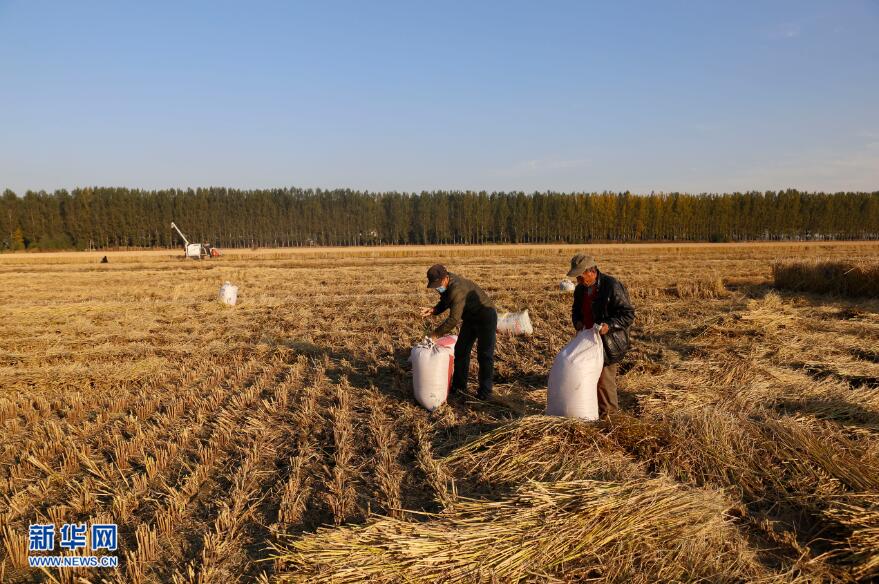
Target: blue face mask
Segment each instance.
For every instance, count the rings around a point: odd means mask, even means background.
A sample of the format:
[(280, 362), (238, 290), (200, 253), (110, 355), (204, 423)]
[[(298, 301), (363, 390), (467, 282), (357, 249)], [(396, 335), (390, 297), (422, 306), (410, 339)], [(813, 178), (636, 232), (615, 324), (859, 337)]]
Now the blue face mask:
[(446, 286), (440, 286), (436, 288), (436, 291), (440, 294), (444, 293), (446, 290), (447, 289)]

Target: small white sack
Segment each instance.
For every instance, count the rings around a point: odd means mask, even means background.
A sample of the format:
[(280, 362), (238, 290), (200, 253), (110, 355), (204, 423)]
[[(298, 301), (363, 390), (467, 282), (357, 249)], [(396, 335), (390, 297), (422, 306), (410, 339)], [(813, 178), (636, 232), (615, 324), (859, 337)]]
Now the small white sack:
[(414, 346), (410, 354), (409, 360), (412, 365), (414, 396), (417, 402), (429, 411), (433, 411), (446, 401), (453, 374), (454, 362), (454, 346), (457, 339), (456, 335), (446, 335), (435, 342), (425, 339)]
[(574, 283), (567, 279), (565, 279), (560, 281), (559, 288), (562, 291), (569, 292), (574, 291), (576, 287)]
[(233, 306), (236, 304), (237, 300), (238, 287), (231, 284), (231, 283), (227, 281), (220, 287), (219, 294), (219, 299), (222, 303)]
[(597, 384), (603, 368), (603, 344), (597, 327), (582, 330), (559, 352), (554, 361), (549, 375), (547, 397), (546, 415), (580, 418), (587, 420), (598, 420)]
[(531, 335), (533, 332), (532, 324), (527, 309), (519, 312), (498, 312), (497, 331), (517, 335)]

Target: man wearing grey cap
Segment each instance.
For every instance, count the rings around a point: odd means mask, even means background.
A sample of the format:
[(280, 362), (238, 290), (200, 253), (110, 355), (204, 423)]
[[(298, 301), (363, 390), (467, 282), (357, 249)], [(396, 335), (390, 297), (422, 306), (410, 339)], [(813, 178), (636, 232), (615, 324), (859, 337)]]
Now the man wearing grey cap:
[(435, 339), (450, 333), (460, 322), (461, 328), (454, 349), (454, 369), (451, 389), (451, 393), (462, 392), (466, 389), (471, 350), (475, 341), (477, 346), (477, 359), (479, 366), (479, 386), (477, 396), (485, 401), (491, 397), (493, 388), (493, 362), (496, 339), (497, 315), (493, 302), (481, 288), (470, 280), (449, 272), (442, 264), (436, 264), (427, 271), (428, 288), (435, 289), (440, 295), (440, 300), (435, 306), (422, 309), (421, 314), (424, 318), (449, 310), (449, 316), (431, 333), (431, 338)]
[(578, 284), (575, 289), (572, 310), (572, 320), (574, 327), (578, 331), (598, 325), (604, 351), (604, 365), (597, 387), (599, 414), (602, 418), (618, 409), (616, 378), (618, 365), (629, 348), (629, 335), (628, 330), (635, 318), (635, 311), (630, 301), (625, 286), (615, 278), (599, 271), (593, 257), (585, 254), (578, 254), (571, 259), (568, 277), (576, 277)]

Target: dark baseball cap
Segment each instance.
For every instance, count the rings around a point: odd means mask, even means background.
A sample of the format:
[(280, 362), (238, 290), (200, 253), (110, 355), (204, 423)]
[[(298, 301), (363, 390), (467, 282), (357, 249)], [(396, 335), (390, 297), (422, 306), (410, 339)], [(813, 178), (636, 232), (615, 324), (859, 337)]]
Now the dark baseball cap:
[(447, 268), (440, 264), (435, 264), (428, 269), (427, 274), (428, 283), (427, 288), (436, 288), (440, 286), (442, 281), (448, 274)]

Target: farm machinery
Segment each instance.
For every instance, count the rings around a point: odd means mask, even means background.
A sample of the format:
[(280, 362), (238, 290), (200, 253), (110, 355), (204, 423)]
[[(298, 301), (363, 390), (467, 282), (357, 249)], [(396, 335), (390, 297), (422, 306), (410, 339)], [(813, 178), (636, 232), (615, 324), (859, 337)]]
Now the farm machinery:
[(190, 243), (188, 239), (173, 221), (170, 226), (177, 232), (184, 242), (185, 258), (200, 259), (212, 257), (219, 257), (220, 253), (219, 249), (207, 243)]

